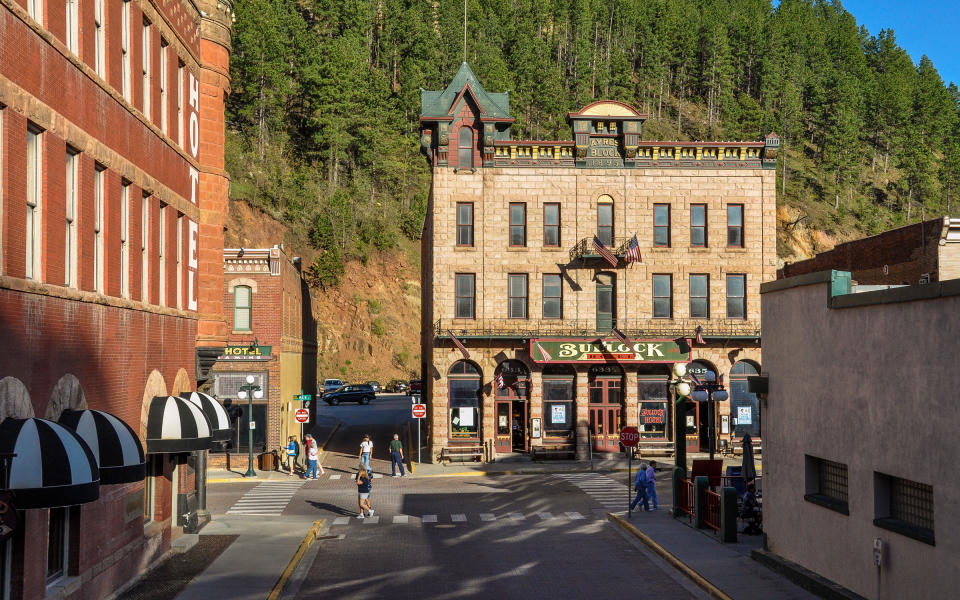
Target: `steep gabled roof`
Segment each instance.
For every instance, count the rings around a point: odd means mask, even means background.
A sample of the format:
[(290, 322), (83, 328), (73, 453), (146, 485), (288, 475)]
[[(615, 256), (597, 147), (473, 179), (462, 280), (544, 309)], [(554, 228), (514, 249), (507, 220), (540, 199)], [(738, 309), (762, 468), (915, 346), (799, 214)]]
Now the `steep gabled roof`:
[(456, 101), (466, 88), (470, 88), (468, 92), (480, 106), (485, 117), (500, 118), (510, 118), (509, 109), (509, 93), (490, 93), (485, 90), (466, 62), (463, 62), (455, 76), (443, 92), (435, 91), (421, 90), (421, 117), (443, 117), (448, 116)]

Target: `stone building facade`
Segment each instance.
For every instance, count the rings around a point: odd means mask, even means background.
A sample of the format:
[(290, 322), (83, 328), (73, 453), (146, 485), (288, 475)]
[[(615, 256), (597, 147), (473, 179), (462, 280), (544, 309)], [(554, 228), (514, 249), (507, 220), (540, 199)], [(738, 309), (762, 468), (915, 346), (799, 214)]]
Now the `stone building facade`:
[[(421, 146), (432, 167), (432, 186), (423, 233), (422, 352), (431, 458), (474, 452), (487, 458), (549, 449), (583, 458), (591, 452), (619, 451), (618, 432), (623, 425), (640, 426), (644, 452), (671, 451), (677, 415), (668, 383), (672, 363), (695, 361), (694, 370), (711, 369), (728, 378), (732, 400), (719, 406), (712, 423), (725, 443), (748, 431), (757, 438), (760, 415), (756, 398), (746, 390), (746, 377), (760, 370), (760, 283), (775, 278), (775, 156), (779, 141), (773, 134), (761, 142), (673, 142), (640, 140), (644, 116), (626, 104), (602, 100), (569, 115), (574, 141), (522, 141), (510, 139), (509, 95), (486, 92), (465, 62), (445, 91), (422, 91)], [(704, 408), (690, 402), (680, 406), (681, 432), (690, 451), (706, 451), (709, 422)], [(627, 261), (634, 238), (642, 260)], [(607, 261), (593, 242), (595, 235), (612, 256)], [(700, 326), (703, 343), (693, 342)]]
[[(154, 397), (195, 391), (197, 347), (222, 346), (227, 336), (222, 313), (223, 228), (229, 182), (224, 167), (224, 99), (229, 90), (231, 0), (172, 2), (155, 0), (42, 2), (29, 0), (0, 1), (0, 333), (9, 347), (0, 360), (0, 418), (56, 420), (64, 409), (99, 409), (120, 418), (145, 440), (149, 405)], [(182, 532), (185, 513), (197, 509), (196, 455), (182, 453), (148, 454), (146, 481), (101, 486), (98, 501), (62, 509), (22, 509), (20, 529), (0, 544), (0, 598), (106, 598), (152, 566)]]
[(294, 410), (303, 406), (294, 398), (300, 393), (316, 395), (316, 328), (309, 288), (302, 276), (299, 257), (288, 258), (281, 246), (261, 249), (229, 248), (224, 250), (224, 286), (222, 300), (229, 331), (227, 343), (212, 370), (212, 392), (231, 412), (232, 437), (225, 448), (211, 452), (210, 461), (212, 465), (236, 467), (246, 465), (249, 435), (248, 400), (240, 400), (236, 394), (248, 375), (252, 375), (264, 393), (263, 398), (254, 400), (254, 449), (256, 453), (278, 449), (290, 434), (300, 438), (301, 426), (294, 419)]

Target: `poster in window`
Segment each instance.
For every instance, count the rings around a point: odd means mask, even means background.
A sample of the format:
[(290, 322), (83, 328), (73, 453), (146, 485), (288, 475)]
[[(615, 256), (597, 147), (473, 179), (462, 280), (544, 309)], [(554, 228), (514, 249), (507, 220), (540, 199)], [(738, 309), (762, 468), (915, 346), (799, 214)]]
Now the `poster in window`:
[(752, 407), (748, 406), (739, 406), (738, 411), (737, 424), (742, 425), (748, 425), (752, 424)]
[(474, 424), (474, 410), (471, 406), (470, 408), (459, 408), (460, 425), (464, 427), (472, 427)]
[(498, 426), (504, 428), (508, 427), (507, 416), (505, 415), (499, 415), (498, 420)]
[(566, 423), (566, 406), (561, 404), (555, 404), (552, 408), (552, 417), (551, 422), (554, 424), (562, 424)]
[(687, 415), (686, 418), (686, 426), (689, 427), (695, 427), (695, 419), (693, 415)]

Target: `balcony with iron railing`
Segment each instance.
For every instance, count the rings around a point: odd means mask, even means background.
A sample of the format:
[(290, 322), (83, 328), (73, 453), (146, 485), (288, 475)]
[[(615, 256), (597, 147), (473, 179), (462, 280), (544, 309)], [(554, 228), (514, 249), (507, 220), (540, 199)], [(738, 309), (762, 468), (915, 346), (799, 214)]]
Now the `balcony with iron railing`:
[[(572, 262), (578, 259), (602, 259), (602, 256), (599, 254), (594, 246), (592, 237), (587, 237), (578, 241), (569, 252), (570, 261)], [(614, 238), (613, 243), (607, 247), (619, 258), (626, 254), (633, 236), (626, 238)]]
[[(483, 318), (479, 319), (438, 319), (434, 324), (435, 338), (446, 338), (448, 330), (461, 339), (477, 338), (524, 339), (555, 337), (567, 337), (589, 339), (605, 338), (614, 339), (609, 322), (598, 324), (597, 319), (534, 319)], [(698, 326), (702, 327), (702, 334), (705, 340), (739, 340), (758, 341), (760, 337), (760, 321), (737, 319), (648, 319), (612, 319), (612, 326), (617, 328), (630, 339), (672, 339), (693, 337)]]

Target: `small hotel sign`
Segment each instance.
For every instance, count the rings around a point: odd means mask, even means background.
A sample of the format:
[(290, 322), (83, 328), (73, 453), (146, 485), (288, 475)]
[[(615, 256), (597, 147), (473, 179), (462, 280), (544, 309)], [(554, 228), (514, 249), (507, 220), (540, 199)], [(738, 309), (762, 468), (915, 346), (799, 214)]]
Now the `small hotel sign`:
[(223, 353), (219, 358), (221, 360), (260, 360), (270, 358), (272, 350), (272, 346), (264, 346), (260, 345), (256, 346), (240, 345), (235, 346), (225, 346)]
[[(690, 360), (690, 350), (685, 341), (651, 339), (633, 340), (629, 345), (616, 340), (589, 341), (577, 340), (531, 340), (530, 355), (534, 362), (543, 363), (588, 363), (623, 362), (665, 363), (686, 362)], [(545, 350), (549, 358), (544, 357), (543, 350)]]

